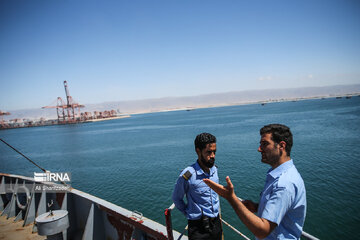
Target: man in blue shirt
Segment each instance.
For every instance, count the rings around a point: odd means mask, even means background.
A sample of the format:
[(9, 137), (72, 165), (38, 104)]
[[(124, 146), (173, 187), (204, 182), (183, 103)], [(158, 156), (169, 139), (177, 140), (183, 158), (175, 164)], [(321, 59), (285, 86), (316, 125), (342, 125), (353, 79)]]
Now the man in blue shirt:
[(238, 216), (254, 235), (258, 239), (300, 239), (305, 219), (306, 211), (306, 193), (304, 183), (290, 156), (291, 149), (293, 142), (292, 133), (288, 127), (280, 124), (271, 124), (263, 127), (260, 131), (261, 138), (258, 150), (261, 154), (261, 161), (272, 166), (267, 173), (265, 185), (260, 197), (259, 205), (249, 200), (240, 201), (235, 194), (233, 186), (229, 177), (226, 178), (227, 186), (225, 187), (210, 180), (203, 180), (220, 195), (228, 200)]
[[(195, 148), (198, 158), (196, 162), (182, 171), (176, 183), (173, 193), (172, 198), (175, 205), (188, 219), (188, 235), (190, 240), (200, 239), (207, 240), (220, 240), (222, 235), (221, 221), (219, 215), (219, 195), (203, 182), (203, 179), (207, 178), (217, 183), (219, 182), (217, 171), (217, 167), (214, 165), (215, 161), (216, 147), (216, 137), (208, 133), (200, 133), (195, 140)], [(186, 195), (187, 203), (183, 200)]]

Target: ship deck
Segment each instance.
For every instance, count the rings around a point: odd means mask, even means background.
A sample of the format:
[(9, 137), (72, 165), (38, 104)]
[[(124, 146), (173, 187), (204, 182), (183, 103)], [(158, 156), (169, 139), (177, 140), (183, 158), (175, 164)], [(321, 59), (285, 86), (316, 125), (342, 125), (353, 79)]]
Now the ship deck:
[(35, 240), (42, 240), (46, 239), (46, 236), (41, 236), (36, 233), (32, 233), (33, 226), (34, 224), (32, 223), (24, 227), (23, 228), (23, 223), (22, 221), (14, 222), (15, 217), (12, 217), (7, 219), (7, 216), (0, 216), (0, 240), (10, 239), (14, 239)]

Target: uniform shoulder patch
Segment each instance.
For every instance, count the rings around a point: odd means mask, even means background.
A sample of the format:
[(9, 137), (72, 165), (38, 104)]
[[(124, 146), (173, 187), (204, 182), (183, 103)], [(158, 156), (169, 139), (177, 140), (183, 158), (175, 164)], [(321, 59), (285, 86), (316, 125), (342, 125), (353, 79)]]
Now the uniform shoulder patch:
[(192, 174), (189, 170), (185, 172), (182, 176), (185, 180), (189, 180), (189, 179), (192, 175)]

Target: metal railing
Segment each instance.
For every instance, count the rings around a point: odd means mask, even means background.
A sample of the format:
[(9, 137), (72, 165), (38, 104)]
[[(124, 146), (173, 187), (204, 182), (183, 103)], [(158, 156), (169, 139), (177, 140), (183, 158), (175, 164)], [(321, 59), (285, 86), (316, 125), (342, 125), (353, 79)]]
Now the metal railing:
[(173, 234), (172, 221), (171, 216), (171, 212), (174, 208), (175, 206), (174, 202), (169, 208), (165, 209), (165, 217), (166, 225), (168, 240), (174, 240)]
[[(175, 206), (174, 202), (169, 208), (165, 209), (165, 218), (166, 222), (167, 234), (169, 240), (174, 240), (173, 233), (172, 223), (171, 212), (175, 207)], [(232, 230), (236, 233), (242, 237), (247, 240), (250, 240), (250, 238), (249, 238), (234, 227), (228, 223), (221, 217), (221, 221), (226, 225)], [(310, 240), (320, 240), (320, 239), (308, 233), (303, 231), (301, 236), (303, 239)], [(179, 240), (182, 238), (186, 231), (188, 227), (189, 226), (186, 226), (181, 234), (177, 239), (178, 240)]]
[(317, 238), (314, 236), (308, 233), (303, 231), (301, 237), (302, 237), (308, 240), (319, 240), (321, 239)]

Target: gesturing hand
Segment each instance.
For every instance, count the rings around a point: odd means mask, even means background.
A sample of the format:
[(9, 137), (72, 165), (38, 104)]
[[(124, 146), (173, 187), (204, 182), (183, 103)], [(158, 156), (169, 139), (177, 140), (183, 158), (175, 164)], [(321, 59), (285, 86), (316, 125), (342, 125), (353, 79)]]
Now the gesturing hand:
[(218, 184), (209, 179), (203, 179), (204, 182), (217, 193), (224, 198), (228, 200), (229, 200), (234, 197), (236, 197), (235, 193), (234, 192), (234, 188), (229, 176), (226, 177), (227, 186), (224, 186), (220, 184)]

